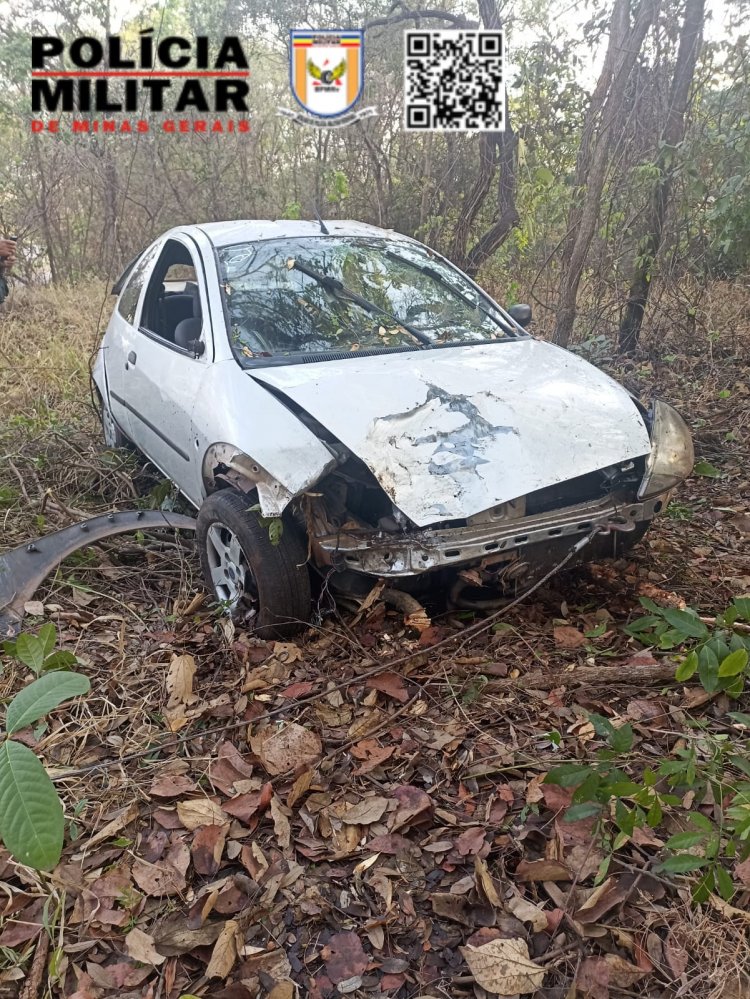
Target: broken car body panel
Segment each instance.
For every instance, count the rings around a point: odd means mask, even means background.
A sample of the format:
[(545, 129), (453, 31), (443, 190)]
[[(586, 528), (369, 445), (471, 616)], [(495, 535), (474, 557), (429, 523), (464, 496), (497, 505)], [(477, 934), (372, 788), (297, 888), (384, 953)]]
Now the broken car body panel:
[(0, 638), (11, 638), (18, 634), (25, 611), (25, 606), (43, 580), (66, 558), (74, 552), (107, 537), (126, 532), (165, 528), (194, 531), (196, 524), (195, 520), (180, 514), (163, 511), (130, 510), (100, 515), (79, 524), (72, 525), (4, 553), (0, 557)]
[(250, 378), (274, 387), (316, 419), (367, 465), (396, 506), (418, 526), (471, 516), (493, 506), (586, 473), (648, 454), (652, 446), (642, 416), (625, 389), (583, 360), (548, 343), (529, 339), (506, 342), (250, 370)]

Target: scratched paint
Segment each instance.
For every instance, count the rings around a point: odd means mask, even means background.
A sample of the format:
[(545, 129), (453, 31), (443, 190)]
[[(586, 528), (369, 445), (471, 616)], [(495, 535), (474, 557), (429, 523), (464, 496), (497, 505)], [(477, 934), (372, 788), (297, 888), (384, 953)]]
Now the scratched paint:
[(367, 357), (252, 370), (246, 376), (278, 389), (325, 426), (368, 466), (395, 504), (419, 526), (470, 516), (533, 491), (648, 453), (651, 445), (643, 419), (629, 394), (609, 377), (579, 357), (545, 342), (528, 339), (501, 343)]

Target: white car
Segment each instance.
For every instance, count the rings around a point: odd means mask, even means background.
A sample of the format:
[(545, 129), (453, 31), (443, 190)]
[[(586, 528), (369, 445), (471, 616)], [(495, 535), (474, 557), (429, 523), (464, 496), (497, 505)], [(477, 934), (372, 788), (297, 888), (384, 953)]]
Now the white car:
[(528, 334), (529, 306), (504, 309), (436, 252), (403, 235), (351, 221), (231, 221), (174, 228), (154, 242), (127, 269), (114, 288), (119, 297), (93, 367), (107, 446), (135, 445), (198, 510), (198, 541), (206, 580), (225, 607), (260, 632), (281, 633), (309, 620), (314, 588), (362, 594), (379, 578), (413, 592), (438, 583), (458, 606), (483, 606), (552, 567), (578, 541), (600, 528), (583, 557), (611, 555), (641, 537), (673, 488), (692, 471), (691, 435), (675, 410), (658, 399), (647, 408), (591, 363)]

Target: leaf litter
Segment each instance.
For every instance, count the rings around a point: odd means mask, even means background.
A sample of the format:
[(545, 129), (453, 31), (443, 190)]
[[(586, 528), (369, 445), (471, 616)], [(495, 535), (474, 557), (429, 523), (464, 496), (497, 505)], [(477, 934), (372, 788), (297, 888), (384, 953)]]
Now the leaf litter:
[[(669, 829), (638, 829), (614, 850), (599, 840), (595, 816), (565, 821), (571, 791), (542, 782), (561, 757), (584, 759), (603, 745), (589, 718), (592, 712), (634, 729), (634, 761), (672, 754), (693, 715), (709, 726), (719, 719), (716, 698), (695, 699), (696, 689), (655, 679), (663, 662), (622, 633), (643, 595), (681, 611), (686, 603), (711, 609), (750, 580), (740, 546), (750, 487), (738, 474), (736, 497), (717, 497), (724, 484), (703, 477), (686, 487), (685, 501), (707, 512), (692, 524), (698, 554), (688, 559), (680, 521), (661, 520), (641, 553), (618, 563), (601, 563), (557, 577), (496, 629), (463, 641), (466, 618), (458, 613), (416, 625), (374, 595), (370, 606), (345, 629), (330, 621), (295, 642), (267, 642), (222, 626), (194, 597), (200, 585), (193, 554), (157, 537), (144, 546), (119, 538), (103, 544), (92, 567), (92, 590), (113, 595), (81, 603), (49, 586), (29, 610), (56, 621), (64, 648), (75, 650), (93, 686), (72, 727), (61, 712), (35, 740), (60, 789), (71, 824), (61, 864), (47, 878), (32, 874), (0, 850), (0, 998), (15, 996), (45, 936), (51, 948), (46, 987), (54, 999), (177, 999), (188, 995), (226, 999), (358, 996), (383, 997), (535, 995), (542, 999), (600, 999), (681, 995), (696, 999), (738, 999), (750, 993), (746, 941), (750, 877), (746, 860), (734, 866), (739, 891), (729, 902), (713, 893), (704, 905), (693, 906), (685, 880), (657, 873)], [(26, 675), (12, 663), (2, 675), (4, 697), (19, 689)], [(144, 589), (132, 593), (132, 560), (143, 564)], [(62, 779), (70, 767), (93, 767), (86, 774)], [(723, 549), (721, 568), (709, 559), (717, 544)], [(414, 657), (402, 667), (389, 665), (405, 653)], [(175, 733), (190, 739), (161, 749)], [(384, 669), (365, 677), (375, 660)]]

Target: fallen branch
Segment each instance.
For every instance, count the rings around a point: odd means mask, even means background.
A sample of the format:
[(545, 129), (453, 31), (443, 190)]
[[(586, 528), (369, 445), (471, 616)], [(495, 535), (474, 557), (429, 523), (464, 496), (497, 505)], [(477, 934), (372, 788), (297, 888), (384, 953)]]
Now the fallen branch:
[(48, 934), (44, 929), (39, 936), (35, 953), (27, 978), (19, 995), (19, 999), (38, 999), (40, 989), (47, 967), (47, 959), (50, 943), (50, 939)]
[[(750, 624), (746, 624), (741, 622), (734, 622), (732, 625), (732, 630), (744, 633), (750, 634)], [(700, 616), (698, 620), (709, 626), (716, 627), (716, 619), (706, 616)]]
[(535, 688), (547, 690), (562, 686), (601, 685), (623, 686), (632, 685), (639, 686), (674, 681), (675, 664), (666, 661), (650, 664), (634, 664), (630, 661), (626, 671), (620, 672), (616, 666), (579, 667), (572, 670), (535, 670), (515, 678), (498, 679), (489, 681), (484, 688), (487, 692), (506, 690), (514, 687)]

